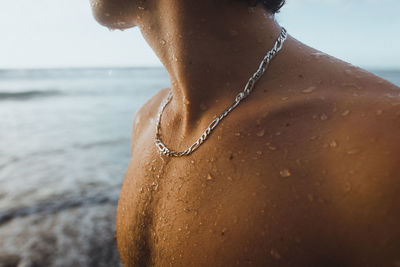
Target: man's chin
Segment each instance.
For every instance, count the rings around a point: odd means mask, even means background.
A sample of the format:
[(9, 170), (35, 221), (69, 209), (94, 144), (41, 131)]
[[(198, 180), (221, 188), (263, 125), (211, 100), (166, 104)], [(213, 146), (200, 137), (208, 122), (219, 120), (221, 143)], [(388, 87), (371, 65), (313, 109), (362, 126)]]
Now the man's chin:
[(93, 14), (93, 15), (96, 21), (100, 24), (110, 29), (111, 30), (123, 30), (131, 28), (137, 26), (131, 21), (129, 21), (120, 16), (112, 16), (111, 14), (102, 12), (96, 12), (94, 9)]
[(98, 23), (112, 30), (123, 30), (137, 26), (132, 22), (132, 16), (129, 12), (129, 8), (119, 12), (118, 8), (119, 7), (116, 3), (112, 4), (106, 1), (90, 0), (90, 3), (92, 8), (92, 12), (95, 19)]

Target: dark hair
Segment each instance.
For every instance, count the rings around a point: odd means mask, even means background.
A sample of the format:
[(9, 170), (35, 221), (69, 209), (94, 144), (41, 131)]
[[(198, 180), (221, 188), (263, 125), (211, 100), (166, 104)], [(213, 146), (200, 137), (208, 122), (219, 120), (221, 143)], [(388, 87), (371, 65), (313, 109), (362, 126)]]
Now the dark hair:
[(250, 5), (255, 6), (259, 3), (262, 3), (265, 7), (267, 9), (271, 12), (273, 13), (277, 13), (282, 8), (285, 3), (285, 0), (246, 0), (248, 1)]

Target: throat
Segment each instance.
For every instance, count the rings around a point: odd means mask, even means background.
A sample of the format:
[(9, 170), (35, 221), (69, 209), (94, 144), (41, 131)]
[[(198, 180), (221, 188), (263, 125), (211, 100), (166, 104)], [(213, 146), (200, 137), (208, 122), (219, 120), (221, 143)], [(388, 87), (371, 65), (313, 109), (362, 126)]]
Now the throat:
[(180, 116), (185, 127), (189, 129), (194, 126), (200, 117), (216, 105), (226, 106), (231, 103), (236, 95), (242, 90), (249, 78), (256, 70), (265, 53), (272, 47), (281, 30), (274, 17), (261, 5), (250, 8), (246, 2), (238, 1), (216, 1), (175, 1), (173, 5), (168, 1), (159, 0), (156, 8), (162, 17), (152, 20), (151, 29), (143, 25), (141, 29), (143, 34), (169, 73), (174, 98), (171, 105)]

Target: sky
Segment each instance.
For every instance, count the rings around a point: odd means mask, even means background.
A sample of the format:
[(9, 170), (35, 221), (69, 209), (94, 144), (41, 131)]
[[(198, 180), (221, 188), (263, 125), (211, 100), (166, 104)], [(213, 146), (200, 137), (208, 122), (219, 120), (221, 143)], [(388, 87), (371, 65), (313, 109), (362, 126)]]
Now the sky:
[[(41, 68), (64, 67), (113, 67), (136, 66), (161, 66), (160, 62), (141, 36), (137, 28), (124, 31), (111, 31), (97, 24), (92, 16), (88, 0), (2, 0), (0, 12), (0, 68)], [(287, 29), (292, 36), (322, 51), (359, 66), (369, 68), (389, 69), (400, 68), (400, 0), (287, 0), (287, 4), (277, 16), (278, 21)]]

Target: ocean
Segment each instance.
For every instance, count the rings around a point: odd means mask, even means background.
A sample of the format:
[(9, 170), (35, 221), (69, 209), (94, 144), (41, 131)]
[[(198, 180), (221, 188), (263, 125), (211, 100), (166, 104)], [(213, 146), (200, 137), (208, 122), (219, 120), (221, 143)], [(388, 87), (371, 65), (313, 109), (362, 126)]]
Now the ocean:
[(130, 136), (134, 114), (143, 103), (160, 89), (169, 86), (169, 77), (163, 68), (118, 68), (116, 69), (60, 69), (38, 70), (0, 70), (0, 266), (118, 266), (119, 260), (114, 238), (115, 211), (121, 185), (128, 165), (130, 153)]
[[(38, 245), (44, 242), (35, 235), (41, 235), (40, 225), (30, 228), (32, 222), (28, 218), (35, 217), (35, 220), (51, 220), (48, 224), (56, 241), (53, 242), (57, 248), (70, 249), (72, 255), (80, 261), (79, 266), (102, 266), (99, 262), (91, 263), (90, 259), (85, 260), (75, 251), (79, 246), (82, 253), (89, 253), (93, 242), (101, 242), (88, 236), (88, 241), (76, 241), (67, 234), (60, 234), (50, 217), (62, 212), (82, 208), (109, 206), (108, 214), (99, 219), (97, 214), (89, 214), (87, 209), (71, 222), (84, 233), (95, 224), (104, 219), (104, 227), (93, 231), (94, 236), (100, 231), (112, 231), (115, 208), (121, 184), (129, 161), (130, 149), (130, 138), (133, 116), (138, 109), (146, 100), (160, 89), (169, 86), (169, 79), (166, 71), (161, 68), (102, 68), (96, 69), (4, 70), (0, 70), (0, 240), (5, 240), (0, 247), (0, 251), (7, 251), (6, 260), (0, 255), (0, 265), (6, 261), (24, 262), (29, 266), (34, 263)], [(400, 71), (373, 71), (378, 75), (400, 86)], [(36, 266), (57, 266), (49, 255), (49, 264)], [(64, 222), (70, 220), (71, 213), (66, 217), (60, 217)], [(115, 247), (113, 247), (112, 261), (115, 262)], [(92, 216), (90, 220), (82, 221), (84, 216)], [(71, 263), (65, 259), (59, 266)], [(107, 236), (107, 242), (113, 243), (112, 237)], [(21, 252), (21, 247), (32, 252)], [(19, 239), (31, 242), (27, 245)], [(104, 263), (108, 259), (101, 258)]]
[[(129, 160), (130, 148), (130, 136), (133, 118), (136, 111), (147, 99), (161, 88), (169, 86), (169, 79), (166, 71), (161, 68), (126, 68), (118, 69), (4, 70), (0, 72), (0, 222), (2, 211), (30, 206), (33, 199), (40, 202), (55, 197), (60, 201), (65, 198), (105, 193), (109, 194), (110, 190), (118, 192)], [(92, 192), (94, 187), (99, 192)]]

